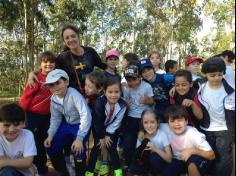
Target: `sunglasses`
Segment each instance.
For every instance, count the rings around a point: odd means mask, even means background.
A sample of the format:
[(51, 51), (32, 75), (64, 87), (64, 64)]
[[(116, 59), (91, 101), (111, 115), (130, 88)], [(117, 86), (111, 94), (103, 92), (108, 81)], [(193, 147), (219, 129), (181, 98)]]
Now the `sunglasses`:
[(53, 83), (48, 84), (49, 87), (52, 87), (60, 84), (62, 82), (59, 80)]

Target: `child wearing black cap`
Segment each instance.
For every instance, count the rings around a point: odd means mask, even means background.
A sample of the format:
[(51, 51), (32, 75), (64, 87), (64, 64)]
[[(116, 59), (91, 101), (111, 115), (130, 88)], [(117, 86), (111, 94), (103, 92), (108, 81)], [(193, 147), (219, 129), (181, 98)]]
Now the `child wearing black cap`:
[(140, 121), (142, 112), (146, 109), (151, 109), (154, 104), (153, 92), (152, 89), (151, 85), (144, 81), (142, 81), (139, 72), (139, 68), (135, 65), (131, 65), (125, 70), (124, 75), (127, 82), (127, 87), (124, 87), (123, 92), (125, 99), (126, 97), (126, 102), (128, 106), (128, 110), (127, 115), (128, 113), (127, 121), (124, 128), (125, 128), (124, 135), (124, 155), (127, 167), (131, 163), (133, 156), (134, 158), (134, 153), (136, 145), (138, 132), (140, 127)]
[(169, 85), (168, 81), (165, 78), (165, 74), (160, 74), (156, 73), (152, 64), (150, 60), (148, 59), (144, 59), (140, 61), (139, 70), (143, 79), (149, 83), (152, 87), (154, 96), (155, 104), (155, 111), (161, 122), (164, 122), (164, 113), (165, 109), (169, 106), (169, 97), (168, 93), (172, 85)]
[(205, 61), (202, 67), (202, 71), (205, 75), (207, 79), (206, 83), (202, 84), (198, 92), (199, 100), (201, 104), (204, 116), (204, 122), (201, 126), (201, 128), (208, 138), (210, 143), (215, 151), (216, 155), (216, 164), (214, 169), (212, 170), (216, 172), (212, 175), (219, 176), (223, 176), (221, 175), (229, 176), (231, 175), (233, 160), (232, 154), (231, 145), (234, 139), (235, 129), (235, 91), (223, 78), (226, 69), (226, 65), (222, 59), (218, 57), (214, 57)]

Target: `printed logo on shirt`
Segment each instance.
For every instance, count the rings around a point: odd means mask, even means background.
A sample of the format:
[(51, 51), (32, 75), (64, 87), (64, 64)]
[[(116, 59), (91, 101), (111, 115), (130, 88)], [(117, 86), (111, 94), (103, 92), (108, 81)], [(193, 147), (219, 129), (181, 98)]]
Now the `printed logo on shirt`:
[(235, 110), (235, 93), (233, 93), (233, 94), (225, 98), (225, 108), (229, 110)]
[(14, 159), (24, 158), (23, 157), (23, 152), (22, 151), (19, 151), (15, 154)]

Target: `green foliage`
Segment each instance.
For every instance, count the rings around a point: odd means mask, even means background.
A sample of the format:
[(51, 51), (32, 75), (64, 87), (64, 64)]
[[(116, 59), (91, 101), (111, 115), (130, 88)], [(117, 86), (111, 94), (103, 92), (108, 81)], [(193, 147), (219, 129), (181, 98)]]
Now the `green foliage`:
[[(222, 50), (229, 49), (235, 50), (235, 33), (234, 29), (235, 9), (235, 0), (202, 0), (203, 3), (199, 4), (196, 0), (171, 0), (167, 1), (159, 0), (56, 0), (0, 0), (0, 32), (2, 39), (0, 42), (0, 82), (1, 86), (0, 91), (7, 91), (20, 94), (22, 90), (29, 71), (33, 69), (34, 61), (41, 51), (50, 50), (58, 54), (63, 50), (63, 43), (60, 36), (60, 30), (63, 25), (67, 23), (71, 23), (80, 27), (82, 34), (81, 39), (83, 45), (95, 47), (103, 58), (106, 50), (113, 48), (117, 48), (121, 54), (132, 52), (138, 54), (140, 58), (147, 57), (150, 52), (154, 49), (158, 51), (167, 58), (171, 58), (177, 54), (180, 64), (188, 54), (196, 54), (206, 57), (221, 52)], [(196, 38), (196, 34), (201, 28), (203, 23), (202, 18), (203, 13), (208, 17), (214, 20), (214, 24), (212, 28), (213, 32), (206, 36), (200, 41)]]

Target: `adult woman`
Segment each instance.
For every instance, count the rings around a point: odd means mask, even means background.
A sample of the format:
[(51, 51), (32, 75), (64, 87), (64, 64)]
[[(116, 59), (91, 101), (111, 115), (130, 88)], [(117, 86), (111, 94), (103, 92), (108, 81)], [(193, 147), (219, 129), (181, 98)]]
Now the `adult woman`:
[[(76, 26), (69, 24), (64, 26), (63, 27), (61, 31), (61, 36), (63, 40), (63, 42), (65, 46), (65, 50), (61, 53), (58, 55), (56, 64), (58, 69), (59, 68), (64, 70), (68, 73), (70, 80), (70, 86), (80, 90), (81, 92), (83, 89), (84, 85), (85, 75), (93, 71), (94, 67), (96, 66), (102, 69), (106, 69), (106, 64), (102, 62), (99, 56), (95, 50), (93, 48), (89, 47), (81, 46), (80, 39), (80, 30)], [(33, 85), (33, 78), (35, 78), (33, 73), (31, 73), (28, 80), (28, 84)]]

